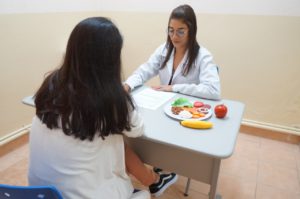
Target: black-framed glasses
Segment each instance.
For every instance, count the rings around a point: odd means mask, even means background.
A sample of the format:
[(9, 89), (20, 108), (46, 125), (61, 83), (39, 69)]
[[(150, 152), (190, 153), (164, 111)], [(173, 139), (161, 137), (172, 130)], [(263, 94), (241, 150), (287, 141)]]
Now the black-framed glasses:
[(182, 28), (175, 30), (173, 28), (169, 28), (168, 27), (167, 32), (170, 37), (173, 37), (174, 33), (175, 34), (179, 37), (181, 38), (182, 37), (187, 33), (187, 29), (183, 28)]

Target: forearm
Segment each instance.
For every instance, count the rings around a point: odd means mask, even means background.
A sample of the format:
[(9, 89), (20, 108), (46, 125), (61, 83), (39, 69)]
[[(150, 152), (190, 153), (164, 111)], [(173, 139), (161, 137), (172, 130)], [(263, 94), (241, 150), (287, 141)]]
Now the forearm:
[(177, 84), (173, 85), (172, 90), (173, 88), (173, 92), (177, 92), (180, 93), (197, 97), (202, 98), (216, 100), (220, 100), (221, 96), (220, 86), (219, 82), (216, 83), (208, 85), (202, 84)]

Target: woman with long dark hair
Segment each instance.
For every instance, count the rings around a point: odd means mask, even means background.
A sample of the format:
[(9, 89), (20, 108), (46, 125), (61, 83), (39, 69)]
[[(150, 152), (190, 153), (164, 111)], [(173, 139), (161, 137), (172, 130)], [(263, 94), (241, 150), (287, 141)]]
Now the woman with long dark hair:
[[(30, 135), (30, 161), (28, 181), (30, 185), (53, 185), (59, 189), (65, 199), (89, 199), (102, 198), (127, 199), (132, 197), (133, 187), (125, 167), (125, 155), (123, 135), (134, 137), (141, 136), (143, 132), (143, 123), (135, 108), (130, 96), (123, 88), (121, 80), (121, 52), (123, 40), (118, 28), (108, 19), (103, 17), (93, 17), (81, 21), (73, 30), (68, 41), (65, 58), (61, 66), (48, 75), (35, 95), (36, 115), (33, 119)], [(150, 198), (150, 193), (141, 191), (138, 198)]]

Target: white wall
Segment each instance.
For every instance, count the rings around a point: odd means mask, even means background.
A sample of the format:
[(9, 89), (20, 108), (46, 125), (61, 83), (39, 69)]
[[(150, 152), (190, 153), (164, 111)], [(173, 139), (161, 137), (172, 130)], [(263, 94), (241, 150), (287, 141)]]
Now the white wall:
[[(65, 48), (66, 42), (71, 31), (78, 22), (86, 17), (99, 15), (108, 16), (118, 25), (124, 37), (123, 62), (125, 78), (140, 64), (145, 61), (157, 46), (166, 39), (165, 29), (170, 11), (179, 4), (187, 3), (193, 6), (197, 15), (198, 23), (198, 41), (212, 52), (216, 62), (221, 68), (222, 97), (244, 102), (246, 106), (244, 121), (270, 126), (300, 134), (300, 77), (300, 4), (300, 0), (261, 0), (229, 0), (225, 1), (217, 0), (192, 0), (188, 1), (164, 0), (143, 1), (138, 0), (32, 0), (0, 0), (0, 93), (1, 97), (0, 110), (0, 136), (8, 133), (25, 125), (29, 124), (35, 110), (20, 103), (22, 97), (33, 94), (40, 85), (46, 72), (59, 65)], [(151, 82), (156, 83), (157, 79)]]
[(170, 12), (170, 10), (180, 4), (190, 4), (199, 13), (239, 14), (254, 15), (265, 15), (288, 16), (300, 16), (300, 0), (221, 0), (150, 0), (152, 1), (144, 0), (42, 0), (0, 0), (0, 13), (33, 13), (56, 12), (92, 11), (100, 10), (111, 11), (121, 11), (164, 12)]

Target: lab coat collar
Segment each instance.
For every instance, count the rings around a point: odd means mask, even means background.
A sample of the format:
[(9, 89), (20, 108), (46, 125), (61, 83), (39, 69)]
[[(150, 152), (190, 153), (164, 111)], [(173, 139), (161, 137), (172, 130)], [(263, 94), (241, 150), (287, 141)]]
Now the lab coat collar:
[[(179, 65), (176, 70), (173, 76), (173, 81), (174, 79), (177, 75), (181, 73), (188, 63), (187, 62), (188, 51), (187, 49), (183, 58), (179, 64)], [(168, 72), (169, 72), (171, 78), (172, 73), (174, 58), (175, 49), (173, 49), (169, 60), (167, 63)]]

